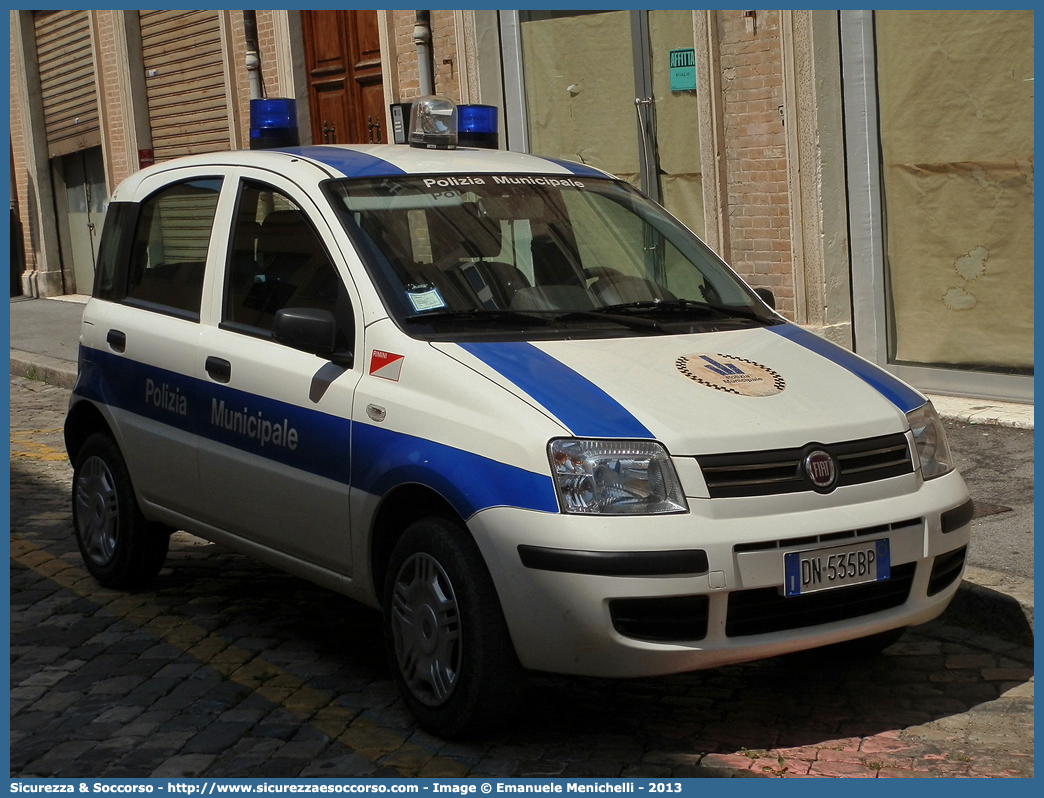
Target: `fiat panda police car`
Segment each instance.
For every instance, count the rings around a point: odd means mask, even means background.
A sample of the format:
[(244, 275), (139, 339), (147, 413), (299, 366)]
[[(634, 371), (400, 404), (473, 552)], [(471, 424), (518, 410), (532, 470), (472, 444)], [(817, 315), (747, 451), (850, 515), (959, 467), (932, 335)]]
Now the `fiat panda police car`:
[(434, 143), (446, 148), (447, 102), (425, 99), (412, 137), (418, 145), (313, 146), (192, 156), (148, 168), (128, 178), (113, 195), (105, 223), (93, 295), (83, 315), (77, 380), (64, 433), (74, 472), (74, 526), (85, 564), (103, 585), (141, 587), (162, 568), (171, 529), (186, 530), (382, 609), (389, 660), (403, 699), (423, 726), (447, 737), (501, 722), (517, 704), (523, 670), (633, 678), (693, 670), (861, 639), (873, 649), (941, 613), (958, 587), (969, 542), (972, 505), (930, 401), (886, 372), (781, 318), (692, 233), (625, 183), (588, 166), (517, 153), (474, 149), (427, 149), (423, 121), (435, 113)]

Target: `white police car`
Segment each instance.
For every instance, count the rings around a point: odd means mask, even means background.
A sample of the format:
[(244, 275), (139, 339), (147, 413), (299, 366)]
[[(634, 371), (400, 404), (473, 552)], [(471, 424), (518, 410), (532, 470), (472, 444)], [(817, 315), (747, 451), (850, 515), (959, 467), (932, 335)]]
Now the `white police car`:
[(930, 402), (885, 372), (778, 316), (695, 236), (624, 183), (590, 167), (508, 152), (373, 145), (214, 153), (156, 165), (132, 176), (115, 192), (106, 219), (94, 293), (83, 316), (79, 371), (65, 430), (74, 475), (74, 526), (87, 568), (105, 586), (140, 587), (160, 571), (172, 528), (184, 529), (383, 609), (389, 655), (404, 699), (422, 725), (448, 736), (495, 724), (517, 705), (522, 669), (617, 677), (665, 674), (754, 659), (861, 638), (878, 647), (942, 612), (960, 584), (973, 507)]

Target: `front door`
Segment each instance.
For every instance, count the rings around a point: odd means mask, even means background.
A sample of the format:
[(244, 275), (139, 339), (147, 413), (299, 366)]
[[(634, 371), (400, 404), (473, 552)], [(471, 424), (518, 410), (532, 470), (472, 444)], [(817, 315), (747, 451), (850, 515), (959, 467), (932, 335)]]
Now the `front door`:
[(231, 242), (222, 279), (213, 283), (223, 287), (218, 323), (203, 325), (197, 362), (200, 399), (204, 413), (199, 462), (205, 522), (272, 549), (343, 574), (351, 573), (349, 505), (351, 403), (361, 371), (341, 357), (338, 364), (274, 340), (272, 333), (277, 311), (296, 308), (332, 314), (338, 323), (338, 352), (351, 352), (356, 338), (354, 306), (338, 268), (339, 253), (330, 230), (307, 195), (286, 178), (259, 170), (241, 169)]
[(308, 74), (312, 132), (312, 141), (317, 144), (384, 143), (388, 141), (386, 127), (377, 12), (373, 10), (323, 10), (302, 12), (306, 65)]
[(521, 67), (506, 72), (509, 129), (516, 118), (524, 134), (522, 142), (513, 139), (509, 146), (545, 156), (563, 158), (599, 167), (628, 181), (664, 206), (699, 235), (704, 231), (702, 184), (694, 58), (694, 26), (692, 12), (684, 10), (648, 11), (525, 11), (501, 14), (505, 48), (517, 56), (506, 61)]

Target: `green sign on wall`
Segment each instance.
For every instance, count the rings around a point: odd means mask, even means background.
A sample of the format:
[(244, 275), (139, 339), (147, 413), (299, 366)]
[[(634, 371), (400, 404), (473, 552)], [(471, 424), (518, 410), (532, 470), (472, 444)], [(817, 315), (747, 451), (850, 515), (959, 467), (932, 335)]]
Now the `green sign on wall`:
[(696, 80), (695, 54), (693, 48), (673, 49), (669, 51), (669, 82), (671, 91), (695, 91), (697, 87)]

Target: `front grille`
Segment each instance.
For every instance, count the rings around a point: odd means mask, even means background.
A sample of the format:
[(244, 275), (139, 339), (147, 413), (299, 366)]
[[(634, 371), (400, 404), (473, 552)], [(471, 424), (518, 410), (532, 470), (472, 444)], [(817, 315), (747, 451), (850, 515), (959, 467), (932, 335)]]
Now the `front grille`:
[(882, 533), (893, 532), (910, 528), (923, 529), (924, 518), (915, 518), (896, 522), (851, 530), (776, 540), (761, 541), (735, 545), (733, 549), (735, 553), (770, 550), (780, 548), (787, 548), (795, 546), (812, 546), (819, 544), (835, 542)]
[(614, 628), (623, 636), (657, 642), (692, 641), (703, 639), (707, 634), (709, 598), (705, 595), (655, 598), (615, 599), (608, 602)]
[(907, 474), (914, 471), (906, 435), (899, 433), (890, 435), (834, 444), (811, 444), (800, 448), (702, 456), (696, 458), (704, 475), (711, 498), (724, 498), (771, 495), (814, 490), (814, 486), (804, 473), (802, 462), (809, 451), (820, 450), (830, 453), (838, 463), (837, 487), (859, 484)]
[(916, 562), (891, 567), (891, 579), (787, 598), (775, 587), (736, 591), (729, 595), (726, 631), (727, 637), (740, 637), (802, 628), (855, 618), (900, 606), (908, 599), (916, 568)]
[(934, 560), (926, 595), (932, 596), (938, 593), (950, 585), (959, 577), (965, 562), (967, 546), (938, 556)]

